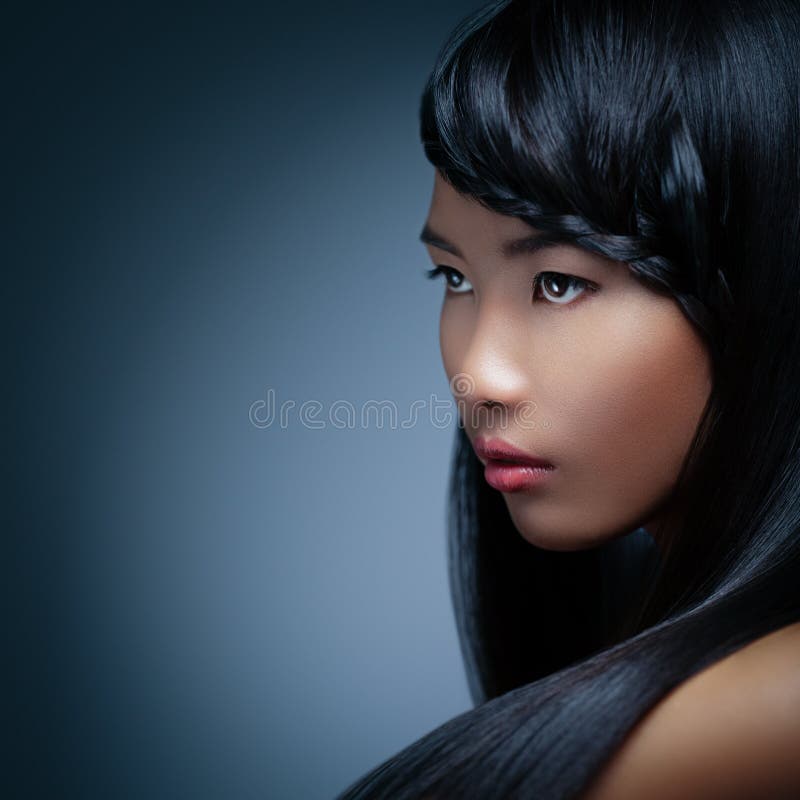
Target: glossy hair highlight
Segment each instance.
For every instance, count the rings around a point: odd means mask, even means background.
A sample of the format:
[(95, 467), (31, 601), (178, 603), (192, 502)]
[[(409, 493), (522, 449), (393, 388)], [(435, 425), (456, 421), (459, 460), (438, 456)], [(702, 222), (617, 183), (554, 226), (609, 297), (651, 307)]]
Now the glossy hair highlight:
[(684, 0), (501, 0), (462, 20), (440, 52), (423, 93), (420, 115), (422, 141), (428, 160), (454, 188), (499, 213), (519, 217), (551, 237), (622, 262), (651, 290), (670, 294), (706, 342), (713, 360), (713, 389), (669, 502), (678, 530), (659, 556), (642, 528), (600, 547), (576, 552), (545, 551), (524, 541), (514, 527), (500, 493), (488, 487), (462, 426), (457, 431), (450, 480), (449, 580), (474, 709), (454, 717), (370, 771), (339, 795), (339, 800), (370, 798), (566, 798), (584, 789), (632, 728), (665, 694), (695, 673), (760, 636), (800, 619), (800, 192), (800, 6), (786, 0), (688, 2)]

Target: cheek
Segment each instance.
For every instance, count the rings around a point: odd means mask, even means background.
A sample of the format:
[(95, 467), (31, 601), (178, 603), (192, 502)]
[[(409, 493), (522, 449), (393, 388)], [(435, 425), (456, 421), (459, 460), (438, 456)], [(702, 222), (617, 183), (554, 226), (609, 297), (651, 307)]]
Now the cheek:
[[(612, 324), (573, 344), (581, 347), (560, 373), (561, 397), (548, 399), (553, 419), (554, 454), (560, 451), (565, 469), (595, 504), (611, 511), (625, 509), (640, 512), (660, 499), (671, 488), (690, 445), (711, 388), (710, 360), (702, 341), (674, 303), (664, 299), (636, 313), (622, 314)], [(579, 363), (577, 353), (582, 352), (584, 357)]]
[(523, 538), (547, 549), (568, 550), (592, 547), (644, 523), (671, 492), (711, 389), (710, 359), (703, 343), (678, 308), (668, 300), (629, 314), (621, 313), (608, 320), (585, 318), (585, 324), (564, 326), (547, 350), (537, 346), (535, 393), (551, 425), (539, 432), (536, 442), (559, 466), (549, 489), (529, 496), (523, 493), (504, 495), (510, 514)]

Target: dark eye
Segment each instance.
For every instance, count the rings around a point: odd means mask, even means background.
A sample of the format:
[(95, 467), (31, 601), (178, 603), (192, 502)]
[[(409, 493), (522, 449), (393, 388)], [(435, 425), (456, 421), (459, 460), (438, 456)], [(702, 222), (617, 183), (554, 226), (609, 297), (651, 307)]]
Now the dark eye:
[(537, 274), (533, 280), (534, 301), (542, 298), (555, 305), (567, 305), (584, 292), (581, 291), (574, 292), (577, 289), (592, 292), (597, 291), (597, 288), (585, 280), (573, 276), (555, 272), (543, 272)]
[(443, 265), (439, 265), (426, 271), (428, 279), (435, 279), (440, 275), (444, 275), (447, 288), (450, 293), (466, 293), (472, 290), (470, 282), (466, 279), (464, 275), (454, 268)]

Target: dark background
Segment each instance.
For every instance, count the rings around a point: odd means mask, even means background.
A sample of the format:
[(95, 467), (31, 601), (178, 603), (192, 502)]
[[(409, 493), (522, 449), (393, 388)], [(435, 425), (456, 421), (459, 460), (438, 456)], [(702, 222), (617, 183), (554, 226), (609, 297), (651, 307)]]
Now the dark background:
[(32, 6), (4, 15), (5, 297), (12, 341), (5, 422), (10, 505), (6, 662), (11, 667), (7, 797), (164, 798), (330, 798), (369, 768), (470, 705), (446, 586), (444, 514), (448, 462), (454, 430), (422, 418), (413, 426), (313, 428), (292, 415), (287, 425), (254, 425), (249, 410), (272, 389), (277, 403), (392, 401), (404, 417), (414, 400), (451, 399), (438, 352), (438, 315), (442, 286), (422, 279), (429, 260), (417, 237), (427, 212), (433, 176), (418, 140), (418, 102), (425, 78), (448, 31), (479, 2), (374, 2), (182, 6)]

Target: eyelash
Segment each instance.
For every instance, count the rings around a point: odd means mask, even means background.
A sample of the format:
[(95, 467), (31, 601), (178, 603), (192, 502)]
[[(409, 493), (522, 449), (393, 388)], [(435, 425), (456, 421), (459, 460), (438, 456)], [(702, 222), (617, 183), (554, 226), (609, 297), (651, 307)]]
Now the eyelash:
[[(534, 294), (534, 299), (543, 279), (549, 276), (556, 276), (567, 279), (571, 288), (580, 287), (591, 293), (596, 292), (598, 287), (583, 279), (570, 275), (558, 272), (550, 271), (543, 271), (534, 276), (532, 289)], [(435, 279), (440, 275), (444, 275), (446, 285), (450, 287), (448, 279), (454, 274), (463, 277), (462, 273), (454, 268), (443, 265), (438, 265), (435, 267), (427, 270), (427, 278), (431, 279)], [(584, 295), (579, 295), (577, 299), (566, 303), (559, 303), (548, 301), (550, 305), (557, 306), (573, 306)]]

